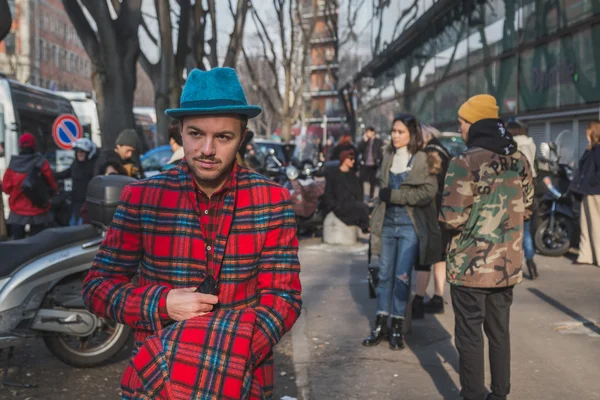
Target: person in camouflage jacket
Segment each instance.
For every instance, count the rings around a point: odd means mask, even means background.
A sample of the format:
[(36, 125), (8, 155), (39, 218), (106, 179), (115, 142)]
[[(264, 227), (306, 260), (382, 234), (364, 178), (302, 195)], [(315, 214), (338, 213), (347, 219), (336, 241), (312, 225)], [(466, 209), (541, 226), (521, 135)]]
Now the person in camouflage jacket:
[(447, 256), (447, 279), (451, 286), (452, 301), (455, 314), (455, 339), (460, 358), (460, 378), (464, 399), (482, 399), (485, 393), (484, 380), (484, 351), (481, 325), (484, 324), (489, 341), (492, 382), (492, 392), (487, 399), (505, 399), (510, 390), (510, 353), (509, 316), (513, 287), (522, 281), (523, 243), (524, 221), (530, 218), (533, 201), (533, 189), (532, 174), (525, 156), (517, 150), (516, 144), (499, 118), (495, 97), (480, 94), (468, 100), (458, 112), (462, 135), (468, 148), (466, 152), (451, 161), (446, 178), (440, 220), (453, 238)]

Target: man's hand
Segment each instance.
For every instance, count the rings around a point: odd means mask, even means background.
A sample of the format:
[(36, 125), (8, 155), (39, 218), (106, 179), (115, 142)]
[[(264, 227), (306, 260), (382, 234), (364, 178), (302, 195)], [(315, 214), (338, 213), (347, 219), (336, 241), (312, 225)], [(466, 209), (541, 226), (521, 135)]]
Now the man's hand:
[(369, 141), (369, 137), (366, 132), (363, 135), (363, 140), (364, 142), (368, 142)]
[(203, 315), (213, 310), (213, 306), (218, 303), (218, 296), (210, 295), (199, 293), (195, 293), (196, 288), (184, 288), (182, 289), (174, 289), (170, 290), (167, 296), (166, 303), (167, 313), (172, 320), (179, 321), (187, 320), (194, 317)]

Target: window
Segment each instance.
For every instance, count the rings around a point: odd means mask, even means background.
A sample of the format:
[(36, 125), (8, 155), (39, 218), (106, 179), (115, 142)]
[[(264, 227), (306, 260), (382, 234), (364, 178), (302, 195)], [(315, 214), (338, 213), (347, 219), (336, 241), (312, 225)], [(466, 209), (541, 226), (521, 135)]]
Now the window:
[(38, 43), (38, 61), (43, 62), (44, 59), (45, 43), (43, 39), (40, 39)]

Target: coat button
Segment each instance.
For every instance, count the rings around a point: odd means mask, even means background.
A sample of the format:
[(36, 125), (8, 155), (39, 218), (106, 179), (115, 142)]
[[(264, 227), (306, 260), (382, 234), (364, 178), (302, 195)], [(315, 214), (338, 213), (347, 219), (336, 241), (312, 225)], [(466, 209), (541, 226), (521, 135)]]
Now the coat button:
[(209, 251), (213, 248), (211, 246), (207, 246), (206, 250), (207, 249)]

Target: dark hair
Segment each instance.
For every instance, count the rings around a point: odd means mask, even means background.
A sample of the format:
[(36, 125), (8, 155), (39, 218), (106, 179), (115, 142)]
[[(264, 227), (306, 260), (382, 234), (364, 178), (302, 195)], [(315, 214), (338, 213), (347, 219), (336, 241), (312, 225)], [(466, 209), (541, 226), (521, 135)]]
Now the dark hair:
[(513, 136), (526, 135), (526, 131), (523, 126), (514, 119), (511, 119), (507, 121), (505, 126), (509, 133)]
[(366, 131), (371, 131), (376, 132), (375, 128), (372, 126), (368, 126), (366, 129)]
[[(392, 126), (399, 121), (403, 123), (407, 127), (410, 134), (410, 140), (408, 145), (408, 149), (411, 154), (415, 154), (415, 153), (423, 148), (423, 139), (422, 134), (418, 120), (414, 116), (410, 114), (402, 113), (398, 113), (395, 117), (392, 123)], [(392, 143), (392, 150), (393, 148), (393, 141)]]
[(180, 131), (181, 129), (180, 121), (176, 120), (172, 120), (169, 125), (168, 128), (168, 134), (169, 138), (174, 140), (179, 146), (183, 146), (182, 136)]
[(247, 150), (246, 149), (247, 145), (253, 140), (254, 136), (254, 132), (249, 130), (243, 140), (238, 151), (239, 155), (243, 157), (245, 156)]

